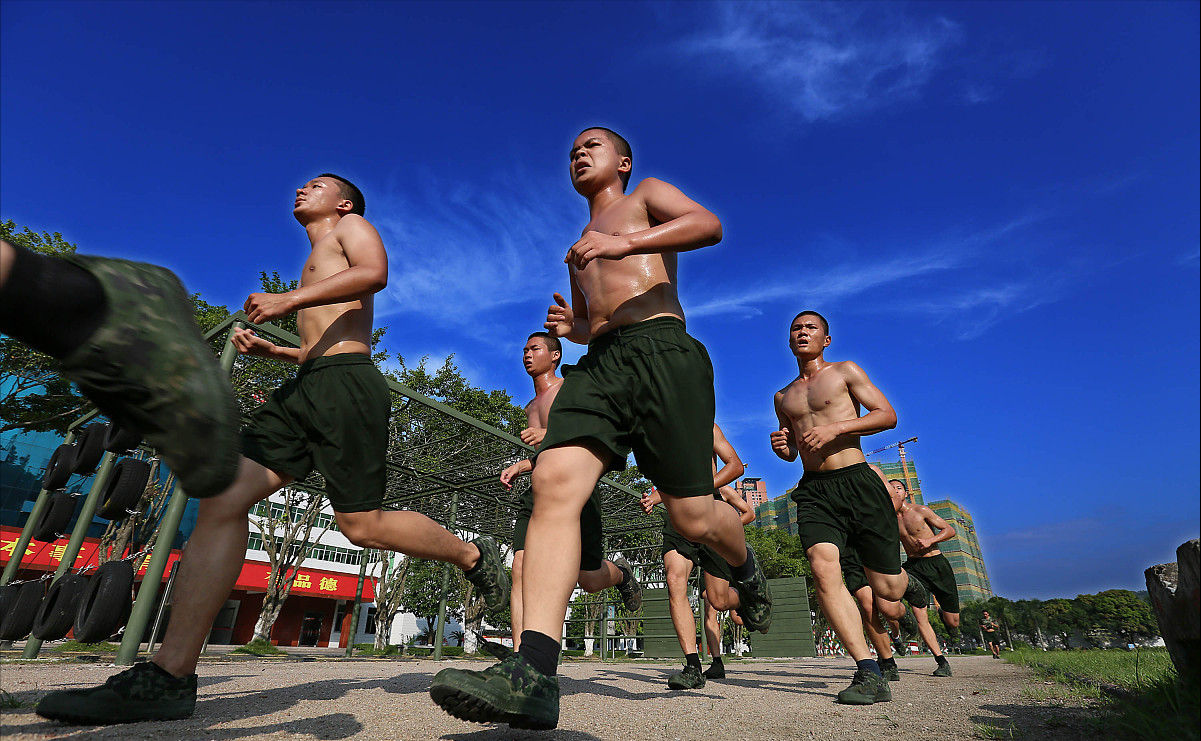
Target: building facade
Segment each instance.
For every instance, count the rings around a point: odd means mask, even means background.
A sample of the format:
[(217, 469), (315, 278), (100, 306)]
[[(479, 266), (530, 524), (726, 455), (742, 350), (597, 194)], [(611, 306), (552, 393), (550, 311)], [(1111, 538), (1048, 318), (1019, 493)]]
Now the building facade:
[(915, 504), (925, 504), (921, 489), (921, 482), (917, 474), (915, 462), (908, 459), (903, 465), (901, 461), (877, 462), (871, 462), (883, 472), (888, 479), (898, 479), (906, 483), (906, 487), (909, 491)]
[(799, 535), (797, 519), (797, 506), (788, 493), (763, 502), (755, 507), (755, 519), (752, 524), (762, 529), (779, 529), (787, 531), (790, 535)]
[(982, 600), (990, 598), (993, 594), (979, 542), (978, 535), (971, 515), (958, 504), (948, 499), (929, 502), (927, 506), (955, 528), (956, 536), (939, 544), (938, 547), (951, 563), (955, 576), (961, 603), (971, 600)]
[(766, 485), (761, 478), (749, 477), (745, 477), (739, 481), (734, 482), (734, 487), (741, 493), (743, 497), (750, 505), (754, 509), (767, 500), (767, 492)]

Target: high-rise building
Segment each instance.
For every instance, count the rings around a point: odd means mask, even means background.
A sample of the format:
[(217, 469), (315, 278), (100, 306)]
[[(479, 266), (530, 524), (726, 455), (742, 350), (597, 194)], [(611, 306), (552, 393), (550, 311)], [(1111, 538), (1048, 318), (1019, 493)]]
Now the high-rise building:
[(989, 579), (980, 547), (977, 532), (970, 514), (955, 502), (947, 499), (927, 503), (931, 509), (955, 528), (956, 536), (938, 544), (938, 548), (948, 558), (954, 572), (961, 602), (987, 599), (993, 596)]
[(901, 461), (878, 462), (871, 462), (875, 466), (879, 467), (888, 479), (898, 479), (905, 482), (915, 504), (924, 504), (921, 488), (921, 482), (917, 475), (915, 462), (911, 459), (906, 461), (903, 468)]
[(766, 485), (761, 478), (751, 477), (746, 477), (734, 483), (735, 488), (739, 491), (752, 508), (756, 508), (767, 500), (767, 494)]
[(797, 504), (786, 494), (764, 501), (754, 508), (756, 517), (752, 524), (762, 529), (782, 529), (793, 535), (799, 535), (797, 520)]

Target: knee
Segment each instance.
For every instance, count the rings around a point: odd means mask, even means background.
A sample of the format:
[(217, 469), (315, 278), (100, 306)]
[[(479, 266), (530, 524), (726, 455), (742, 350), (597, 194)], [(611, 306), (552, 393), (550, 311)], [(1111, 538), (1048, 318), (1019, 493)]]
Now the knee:
[(670, 595), (683, 594), (687, 595), (688, 578), (688, 574), (675, 574), (669, 573), (666, 579)]
[(960, 624), (960, 617), (958, 613), (943, 613), (942, 618), (945, 625), (950, 628), (958, 628)]
[[(710, 603), (715, 611), (723, 611), (733, 609), (734, 607), (733, 601), (730, 596), (730, 590), (727, 588), (723, 590), (710, 590), (708, 593)], [(716, 612), (712, 612), (714, 623), (716, 623)]]
[(231, 522), (236, 522), (248, 525), (248, 518), (251, 507), (242, 504), (232, 497), (219, 496), (199, 500), (197, 512), (197, 525), (214, 524), (223, 524)]
[(876, 609), (887, 618), (891, 620), (899, 620), (905, 615), (906, 609), (904, 603), (897, 601), (893, 601), (877, 598), (875, 602)]
[(376, 524), (372, 518), (363, 516), (348, 517), (338, 513), (337, 520), (339, 529), (346, 538), (353, 544), (363, 548), (372, 548), (381, 547), (376, 535)]
[(595, 571), (580, 571), (578, 578), (578, 584), (581, 589), (588, 593), (593, 594), (602, 591), (611, 585), (608, 576), (607, 569), (603, 568)]

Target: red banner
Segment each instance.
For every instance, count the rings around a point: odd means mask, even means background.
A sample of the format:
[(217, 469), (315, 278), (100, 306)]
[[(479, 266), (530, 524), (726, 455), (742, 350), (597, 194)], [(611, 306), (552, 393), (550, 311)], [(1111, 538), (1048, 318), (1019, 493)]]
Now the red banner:
[[(357, 574), (342, 573), (301, 567), (293, 584), (292, 593), (339, 599), (354, 599), (357, 583)], [(22, 567), (48, 571), (57, 569), (65, 553), (68, 538), (64, 538), (52, 543), (30, 542), (22, 559)], [(234, 588), (254, 592), (265, 592), (271, 568), (267, 562), (245, 560)], [(10, 527), (0, 527), (0, 564), (6, 563), (11, 557), (21, 531)], [(94, 538), (86, 538), (73, 565), (74, 569), (96, 565), (99, 540)], [(363, 588), (363, 602), (371, 602), (374, 598), (372, 579), (366, 579)], [(172, 549), (163, 576), (165, 582), (173, 563), (179, 559), (181, 551)], [(139, 571), (139, 575), (144, 575), (148, 558)]]

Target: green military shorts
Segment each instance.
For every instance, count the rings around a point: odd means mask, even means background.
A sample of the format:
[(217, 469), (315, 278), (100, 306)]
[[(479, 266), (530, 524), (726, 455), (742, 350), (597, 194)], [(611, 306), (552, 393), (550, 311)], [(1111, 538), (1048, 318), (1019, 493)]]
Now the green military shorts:
[(941, 611), (954, 614), (959, 613), (960, 607), (957, 586), (952, 567), (945, 555), (940, 553), (932, 556), (909, 558), (904, 562), (904, 569), (912, 576), (918, 577), (929, 589), (937, 599)]
[(661, 555), (673, 550), (685, 557), (701, 568), (703, 572), (728, 581), (732, 581), (732, 571), (729, 564), (709, 546), (692, 542), (686, 539), (672, 527), (664, 509), (660, 508), (660, 516), (664, 519), (663, 532), (663, 540)]
[[(603, 561), (603, 526), (601, 516), (601, 500), (600, 489), (598, 486), (583, 507), (580, 523), (581, 547), (580, 570), (585, 571), (593, 571), (601, 568)], [(524, 550), (527, 530), (533, 510), (533, 496), (531, 488), (527, 488), (521, 500), (521, 504), (514, 528), (513, 547), (514, 552)]]
[(870, 586), (863, 568), (863, 565), (854, 549), (845, 547), (840, 550), (840, 565), (848, 591), (853, 595), (862, 588)]
[(613, 329), (594, 339), (580, 361), (565, 377), (551, 410), (540, 451), (589, 437), (613, 453), (609, 471), (624, 470), (629, 453), (633, 451), (642, 474), (668, 495), (689, 497), (713, 494), (712, 459), (715, 404), (712, 365), (704, 346), (686, 333), (683, 321), (673, 317), (660, 317)]
[(335, 512), (360, 512), (381, 508), (386, 482), (385, 459), (388, 440), (388, 420), (391, 409), (390, 395), (386, 380), (367, 355), (348, 353), (310, 359), (301, 365), (298, 374), (269, 395), (267, 402), (254, 412), (248, 426), (242, 432), (242, 455), (272, 470), (301, 480), (315, 468), (325, 479), (327, 496)]
[(806, 551), (817, 543), (832, 543), (839, 548), (840, 554), (849, 547), (855, 550), (863, 566), (879, 573), (896, 575), (901, 572), (899, 531), (895, 510), (889, 494), (879, 476), (864, 462), (831, 471), (807, 471), (791, 496), (797, 504), (797, 519), (800, 539)]

